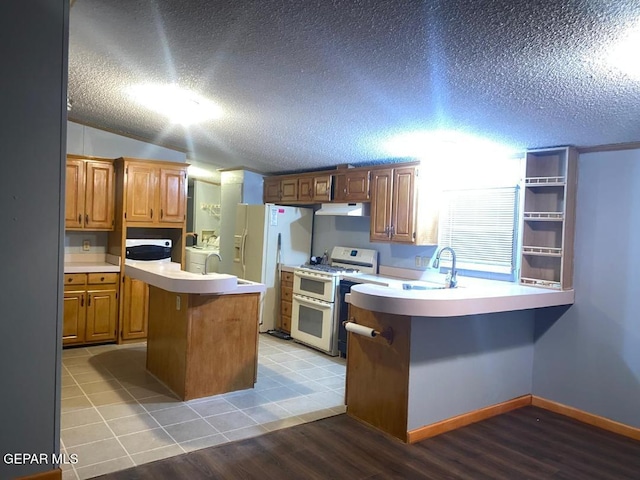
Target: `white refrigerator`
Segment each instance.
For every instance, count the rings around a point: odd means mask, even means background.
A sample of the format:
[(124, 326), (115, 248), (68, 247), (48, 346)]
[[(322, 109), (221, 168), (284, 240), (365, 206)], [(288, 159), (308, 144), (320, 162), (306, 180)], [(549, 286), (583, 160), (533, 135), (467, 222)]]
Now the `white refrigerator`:
[(259, 205), (237, 204), (236, 223), (234, 238), (233, 274), (240, 278), (265, 284), (266, 292), (261, 297), (260, 332), (266, 332), (275, 328), (280, 309), (280, 264), (299, 266), (309, 261), (311, 250), (313, 218), (313, 209), (269, 204)]

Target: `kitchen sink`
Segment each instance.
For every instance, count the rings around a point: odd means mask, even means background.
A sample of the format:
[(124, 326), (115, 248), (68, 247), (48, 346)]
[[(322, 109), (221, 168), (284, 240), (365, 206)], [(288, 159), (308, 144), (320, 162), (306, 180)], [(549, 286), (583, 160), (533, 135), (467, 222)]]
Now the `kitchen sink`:
[(413, 282), (409, 283), (405, 282), (406, 283), (402, 283), (402, 290), (432, 290), (445, 289), (449, 288), (443, 284), (428, 282)]

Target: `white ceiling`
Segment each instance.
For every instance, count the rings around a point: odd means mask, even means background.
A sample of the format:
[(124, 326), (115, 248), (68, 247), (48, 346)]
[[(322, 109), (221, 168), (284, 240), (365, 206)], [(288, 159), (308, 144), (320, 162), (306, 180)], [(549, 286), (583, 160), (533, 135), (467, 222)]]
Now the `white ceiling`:
[[(452, 130), (475, 135), (519, 149), (569, 144), (584, 146), (640, 141), (640, 57), (613, 64), (608, 55), (635, 32), (636, 52), (640, 51), (640, 2), (636, 0), (442, 0), (438, 1), (322, 0), (75, 0), (70, 14), (69, 71), (70, 120), (187, 151), (188, 158), (225, 168), (243, 166), (266, 173), (389, 160), (394, 155), (384, 147), (392, 136), (413, 131)], [(134, 104), (122, 89), (127, 86), (144, 82), (173, 83), (195, 91), (220, 104), (226, 113), (222, 118), (188, 128), (172, 125), (162, 117)]]

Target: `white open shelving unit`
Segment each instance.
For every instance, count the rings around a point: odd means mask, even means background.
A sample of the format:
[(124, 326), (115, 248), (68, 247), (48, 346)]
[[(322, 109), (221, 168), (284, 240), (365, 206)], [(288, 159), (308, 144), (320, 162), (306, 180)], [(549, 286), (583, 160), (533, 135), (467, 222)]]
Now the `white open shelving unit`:
[(575, 204), (577, 180), (577, 151), (572, 147), (563, 147), (529, 150), (526, 156), (526, 170), (522, 234), (520, 284), (559, 289), (572, 289), (573, 265), (573, 251), (575, 224)]

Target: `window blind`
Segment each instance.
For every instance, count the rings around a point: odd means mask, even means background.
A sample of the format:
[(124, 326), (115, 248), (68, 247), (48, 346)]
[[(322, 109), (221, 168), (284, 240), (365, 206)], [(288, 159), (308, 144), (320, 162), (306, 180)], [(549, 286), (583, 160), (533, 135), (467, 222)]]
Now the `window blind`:
[[(458, 269), (510, 274), (515, 268), (515, 237), (518, 206), (518, 186), (506, 187), (443, 191), (439, 225), (439, 248), (449, 246), (455, 250)], [(450, 255), (446, 251), (442, 259), (450, 266)]]

